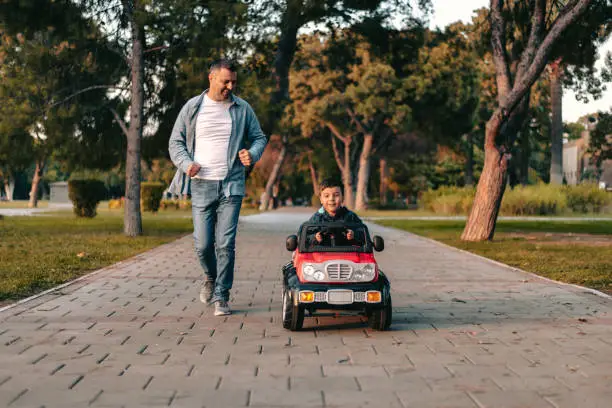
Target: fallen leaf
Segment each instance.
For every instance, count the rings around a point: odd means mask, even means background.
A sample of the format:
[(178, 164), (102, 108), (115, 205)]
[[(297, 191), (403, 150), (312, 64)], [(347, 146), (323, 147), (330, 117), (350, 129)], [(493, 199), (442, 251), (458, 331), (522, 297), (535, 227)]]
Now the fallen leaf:
[(567, 369), (570, 371), (574, 372), (578, 371), (580, 367), (578, 366), (574, 366), (566, 365)]

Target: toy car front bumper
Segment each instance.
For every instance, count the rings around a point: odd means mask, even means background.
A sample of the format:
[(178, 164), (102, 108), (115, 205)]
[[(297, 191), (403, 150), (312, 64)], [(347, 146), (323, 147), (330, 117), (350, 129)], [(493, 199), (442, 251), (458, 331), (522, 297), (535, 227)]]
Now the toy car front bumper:
[(364, 303), (377, 304), (382, 302), (382, 293), (378, 290), (357, 291), (341, 288), (343, 289), (313, 290), (301, 290), (297, 291), (297, 298), (298, 302), (303, 304), (318, 303), (327, 303), (333, 305), (346, 305), (356, 303)]
[[(339, 284), (319, 283), (312, 283), (300, 282), (294, 271), (288, 270), (284, 278), (285, 288), (293, 293), (293, 298), (296, 303), (310, 310), (323, 309), (350, 310), (356, 310), (361, 311), (381, 308), (388, 304), (389, 298), (390, 286), (389, 282), (384, 274), (380, 273), (377, 281), (371, 282), (356, 282)], [(300, 294), (311, 294), (311, 296), (304, 296)]]

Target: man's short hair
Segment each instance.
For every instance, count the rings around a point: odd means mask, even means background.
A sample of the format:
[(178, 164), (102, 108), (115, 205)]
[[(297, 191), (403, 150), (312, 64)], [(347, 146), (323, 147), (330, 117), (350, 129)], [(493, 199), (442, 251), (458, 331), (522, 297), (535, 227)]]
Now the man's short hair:
[(343, 194), (343, 185), (337, 179), (331, 178), (327, 178), (323, 180), (322, 180), (320, 184), (319, 185), (319, 190), (321, 193), (324, 189), (329, 188), (338, 187)]
[(220, 69), (227, 69), (231, 72), (237, 72), (237, 67), (234, 61), (227, 59), (220, 59), (213, 62), (210, 67), (209, 73), (211, 74), (215, 71), (216, 71)]

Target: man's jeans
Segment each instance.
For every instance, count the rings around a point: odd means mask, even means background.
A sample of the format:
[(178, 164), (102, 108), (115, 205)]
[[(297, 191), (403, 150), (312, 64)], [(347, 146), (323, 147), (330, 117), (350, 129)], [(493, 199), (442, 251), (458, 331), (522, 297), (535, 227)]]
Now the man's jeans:
[(235, 239), (242, 200), (242, 196), (235, 195), (227, 197), (222, 193), (222, 181), (205, 180), (194, 178), (191, 182), (192, 208), (194, 230), (195, 250), (207, 280), (212, 280), (216, 282), (212, 301), (229, 301), (229, 291), (232, 287), (233, 281), (235, 257)]

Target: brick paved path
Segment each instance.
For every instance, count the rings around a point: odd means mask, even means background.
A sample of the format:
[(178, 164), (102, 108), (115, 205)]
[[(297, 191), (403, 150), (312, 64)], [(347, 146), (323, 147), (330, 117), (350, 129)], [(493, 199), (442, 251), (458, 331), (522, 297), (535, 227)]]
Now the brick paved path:
[(245, 218), (240, 223), (237, 270), (232, 302), (234, 315), (218, 319), (198, 301), (199, 276), (190, 236), (103, 270), (74, 285), (0, 313), (0, 406), (21, 407), (125, 407), (149, 406), (208, 407), (442, 407), (582, 407), (612, 407), (612, 302), (579, 288), (554, 284), (395, 230), (371, 227), (386, 238), (386, 250), (377, 257), (392, 283), (394, 318), (390, 332), (373, 332), (358, 318), (321, 318), (316, 322), (307, 320), (305, 330), (296, 334), (282, 329), (280, 321), (281, 286), (279, 267), (288, 259), (283, 240), (308, 214), (275, 212)]

